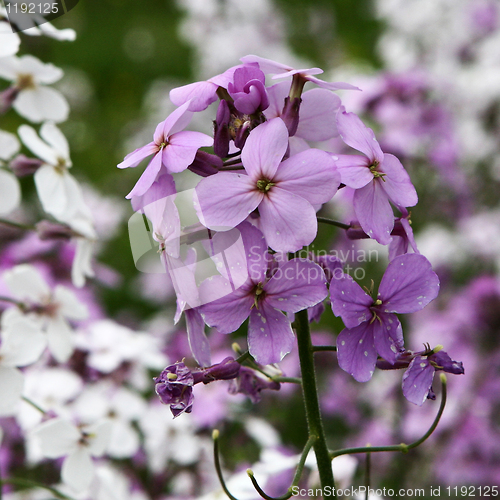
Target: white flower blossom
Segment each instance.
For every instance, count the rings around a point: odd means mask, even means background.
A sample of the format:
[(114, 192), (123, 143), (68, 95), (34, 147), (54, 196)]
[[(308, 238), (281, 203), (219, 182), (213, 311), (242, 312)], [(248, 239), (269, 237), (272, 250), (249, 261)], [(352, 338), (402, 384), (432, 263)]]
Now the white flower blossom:
[(64, 72), (50, 63), (46, 64), (31, 55), (25, 55), (20, 57), (14, 56), (0, 58), (0, 78), (8, 80), (20, 91), (13, 103), (14, 109), (23, 117), (33, 122), (37, 123), (47, 120), (58, 122), (66, 121), (69, 111), (69, 106), (66, 100), (59, 91), (46, 86), (60, 80)]
[(37, 443), (43, 456), (50, 458), (66, 457), (62, 465), (61, 478), (65, 483), (77, 492), (81, 492), (87, 490), (91, 483), (94, 473), (92, 457), (99, 457), (104, 454), (109, 442), (110, 422), (105, 419), (88, 426), (82, 425), (78, 427), (68, 420), (61, 418), (55, 418), (45, 422), (33, 431), (31, 436)]
[(18, 51), (20, 43), (20, 39), (17, 33), (13, 33), (10, 25), (6, 22), (0, 22), (0, 58), (5, 57), (11, 56), (15, 55)]
[(0, 416), (13, 415), (23, 392), (24, 382), (24, 377), (21, 371), (16, 367), (23, 367), (31, 364), (38, 360), (46, 346), (46, 339), (38, 325), (28, 318), (12, 314), (15, 310), (11, 308), (4, 312), (1, 319), (2, 326), (0, 352)]
[[(81, 320), (86, 318), (88, 314), (85, 304), (81, 303), (73, 292), (62, 285), (58, 285), (52, 290), (45, 281), (37, 269), (27, 264), (23, 264), (6, 271), (3, 275), (3, 279), (14, 298), (24, 304), (26, 312), (41, 323), (46, 330), (49, 349), (57, 361), (64, 362), (68, 360), (73, 351), (72, 329), (67, 320)], [(19, 316), (24, 314), (20, 311), (16, 311)]]
[[(0, 215), (4, 215), (9, 213), (19, 206), (21, 199), (21, 192), (18, 179), (9, 171), (0, 168)], [(3, 166), (3, 161), (7, 161), (19, 151), (20, 145), (16, 136), (6, 131), (0, 130), (0, 166)], [(0, 31), (0, 40), (4, 37)], [(0, 22), (0, 27), (3, 25)]]
[(126, 458), (131, 457), (138, 451), (140, 444), (139, 435), (131, 422), (138, 420), (146, 409), (146, 404), (139, 394), (123, 387), (119, 387), (107, 381), (102, 381), (87, 387), (74, 403), (73, 408), (80, 421), (85, 422), (93, 422), (106, 417), (111, 422), (110, 439), (107, 454), (115, 458)]

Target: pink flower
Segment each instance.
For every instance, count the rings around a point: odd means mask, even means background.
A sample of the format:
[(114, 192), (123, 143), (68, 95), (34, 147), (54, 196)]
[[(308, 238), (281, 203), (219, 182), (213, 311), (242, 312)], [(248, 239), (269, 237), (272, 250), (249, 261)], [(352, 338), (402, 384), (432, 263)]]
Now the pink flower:
[(341, 107), (337, 115), (337, 125), (340, 136), (347, 145), (362, 152), (366, 156), (356, 155), (335, 155), (334, 159), (344, 184), (356, 190), (353, 198), (354, 210), (362, 228), (369, 236), (375, 239), (381, 244), (385, 245), (391, 242), (390, 234), (394, 226), (394, 216), (389, 200), (400, 209), (416, 205), (418, 200), (417, 194), (408, 174), (398, 159), (392, 155), (383, 153), (372, 130), (366, 127), (356, 114), (345, 112), (345, 108)]
[(156, 179), (163, 165), (169, 173), (177, 173), (183, 171), (193, 162), (198, 148), (212, 146), (214, 139), (202, 133), (191, 131), (183, 131), (191, 119), (193, 113), (188, 110), (189, 100), (173, 112), (162, 122), (156, 128), (153, 141), (127, 155), (124, 160), (119, 164), (118, 168), (136, 167), (141, 161), (152, 154), (154, 155), (148, 166), (133, 189), (126, 198), (130, 199), (134, 196), (141, 196), (149, 189)]
[(320, 205), (330, 200), (336, 192), (339, 185), (340, 177), (330, 156), (323, 151), (312, 149), (299, 153), (281, 162), (288, 146), (288, 133), (284, 122), (278, 117), (255, 128), (251, 133), (242, 151), (241, 157), (246, 173), (220, 172), (202, 180), (197, 187), (198, 205), (197, 210), (200, 221), (208, 228), (224, 231), (236, 226), (247, 218), (257, 207), (260, 215), (260, 227), (270, 247), (277, 251), (296, 251), (313, 241), (317, 232), (316, 212), (313, 205)]
[(200, 313), (207, 324), (218, 329), (222, 333), (230, 333), (238, 329), (245, 320), (249, 317), (248, 338), (249, 351), (257, 362), (264, 365), (279, 362), (293, 348), (294, 336), (290, 321), (282, 311), (294, 313), (318, 304), (327, 296), (326, 277), (321, 267), (311, 261), (303, 259), (292, 259), (268, 274), (269, 259), (267, 252), (267, 244), (261, 232), (255, 227), (247, 223), (239, 226), (248, 258), (247, 263), (248, 277), (243, 285), (228, 294), (231, 282), (222, 275), (203, 282), (200, 289), (204, 304), (199, 307)]
[(439, 279), (432, 269), (430, 262), (420, 254), (405, 254), (397, 257), (389, 264), (380, 284), (376, 301), (369, 295), (348, 275), (340, 279), (333, 279), (330, 284), (330, 291), (333, 314), (341, 317), (346, 327), (337, 338), (338, 359), (340, 367), (362, 383), (372, 378), (378, 354), (391, 364), (396, 362), (398, 353), (403, 349), (402, 327), (395, 313), (404, 314), (421, 310), (439, 294)]

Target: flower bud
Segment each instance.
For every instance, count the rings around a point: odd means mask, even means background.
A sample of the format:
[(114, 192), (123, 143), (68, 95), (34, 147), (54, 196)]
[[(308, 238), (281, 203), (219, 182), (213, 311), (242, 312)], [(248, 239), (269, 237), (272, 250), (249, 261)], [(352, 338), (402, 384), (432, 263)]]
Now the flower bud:
[(68, 226), (64, 224), (52, 222), (47, 220), (42, 220), (35, 225), (36, 230), (38, 235), (41, 240), (69, 240), (76, 235), (73, 230)]
[(223, 165), (221, 158), (218, 156), (214, 155), (198, 150), (193, 161), (188, 167), (189, 170), (198, 175), (205, 177), (216, 174)]
[(16, 98), (19, 93), (20, 89), (16, 87), (11, 86), (5, 90), (0, 93), (0, 114), (5, 114), (11, 107)]
[(17, 177), (26, 177), (24, 176), (32, 175), (43, 165), (43, 161), (36, 158), (30, 158), (22, 154), (19, 154), (10, 162), (9, 167)]

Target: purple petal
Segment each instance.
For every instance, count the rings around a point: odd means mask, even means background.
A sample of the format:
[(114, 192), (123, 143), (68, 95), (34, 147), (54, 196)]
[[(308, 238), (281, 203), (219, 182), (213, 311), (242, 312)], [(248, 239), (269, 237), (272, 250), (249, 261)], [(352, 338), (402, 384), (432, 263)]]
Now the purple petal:
[(161, 200), (171, 195), (176, 193), (176, 189), (174, 180), (172, 176), (166, 172), (161, 172), (157, 177), (155, 181), (148, 190), (148, 191), (141, 196), (133, 197), (131, 200), (132, 207), (134, 211), (139, 211), (148, 205)]
[(165, 124), (166, 120), (164, 120), (157, 125), (153, 136), (154, 140), (154, 142), (157, 146), (160, 149), (162, 142), (166, 142), (166, 138), (164, 134)]
[(390, 200), (396, 205), (402, 207), (408, 207), (415, 206), (419, 200), (415, 189), (408, 174), (399, 160), (395, 156), (388, 154), (384, 154), (384, 159), (383, 163), (380, 167), (380, 171), (385, 173), (382, 186)]
[(275, 274), (264, 287), (265, 295), (265, 302), (276, 309), (294, 313), (313, 306), (325, 299), (328, 294), (326, 286), (326, 278), (323, 269), (318, 265), (309, 260), (301, 259), (292, 259), (284, 265), (276, 270)]
[(308, 149), (289, 158), (280, 164), (273, 180), (278, 187), (301, 197), (305, 199), (311, 203), (320, 205), (331, 200), (337, 190), (340, 183), (340, 176), (335, 167), (335, 163), (330, 155), (323, 151), (316, 149)]
[(198, 216), (203, 225), (212, 229), (225, 230), (236, 226), (248, 217), (262, 201), (264, 194), (256, 190), (254, 181), (247, 175), (228, 172), (221, 172), (206, 178), (202, 179), (195, 189), (196, 196), (195, 203)]
[(123, 168), (136, 167), (142, 160), (151, 155), (158, 152), (158, 146), (153, 142), (135, 150), (127, 155), (121, 163), (117, 165), (117, 167), (123, 169)]
[(241, 158), (244, 166), (249, 175), (252, 179), (257, 180), (264, 178), (271, 180), (274, 176), (283, 157), (288, 147), (288, 133), (285, 123), (279, 118), (275, 118), (256, 127), (250, 134), (243, 148)]
[(341, 177), (341, 182), (347, 186), (356, 189), (362, 188), (374, 179), (373, 175), (369, 168), (370, 161), (366, 156), (356, 155), (338, 155), (336, 154), (332, 156), (335, 162), (335, 164)]
[(340, 278), (334, 276), (330, 284), (330, 293), (332, 309), (335, 316), (340, 316), (348, 329), (370, 320), (372, 316), (371, 310), (369, 308), (374, 302), (372, 298), (348, 275), (344, 275)]
[(143, 196), (155, 181), (159, 173), (162, 166), (162, 157), (161, 152), (158, 152), (152, 159), (139, 179), (130, 193), (125, 198), (130, 199), (135, 196)]
[(180, 106), (190, 101), (188, 109), (193, 112), (203, 111), (205, 109), (212, 103), (217, 100), (217, 96), (216, 92), (219, 85), (208, 81), (202, 81), (179, 87), (171, 90), (169, 96), (173, 104)]
[(442, 350), (429, 356), (428, 359), (433, 362), (437, 365), (436, 369), (442, 370), (449, 373), (458, 374), (464, 374), (464, 368), (462, 362), (455, 361), (444, 351)]
[[(357, 87), (351, 84), (344, 82), (327, 82), (323, 80), (310, 76), (306, 79), (324, 89), (332, 91), (337, 90), (362, 90)], [(315, 73), (309, 73), (311, 75)]]
[(285, 99), (288, 95), (290, 90), (290, 82), (284, 81), (267, 88), (267, 92), (269, 100), (269, 106), (264, 112), (264, 114), (268, 120), (281, 116), (284, 107)]
[(288, 66), (259, 56), (253, 55), (248, 55), (239, 59), (245, 64), (257, 64), (261, 71), (265, 73), (277, 73), (285, 71), (289, 71), (291, 68)]
[(189, 105), (189, 102), (187, 102), (182, 105), (176, 109), (165, 119), (164, 124), (163, 133), (164, 139), (168, 139), (172, 135), (184, 129), (189, 123), (194, 113), (188, 109)]
[(403, 393), (407, 400), (419, 406), (421, 406), (425, 401), (431, 387), (435, 371), (434, 367), (430, 363), (427, 359), (417, 355), (411, 362), (403, 377), (402, 385)]
[(292, 350), (294, 343), (294, 334), (289, 320), (284, 314), (268, 305), (264, 301), (259, 304), (259, 309), (253, 308), (250, 317), (248, 335), (248, 340), (249, 352), (255, 359), (259, 363), (263, 365), (280, 362), (286, 354)]
[(253, 282), (257, 284), (264, 281), (268, 267), (269, 261), (268, 246), (263, 234), (258, 228), (247, 222), (242, 222), (237, 228), (241, 233), (241, 234), (246, 255), (245, 256), (247, 265), (248, 275)]
[(401, 218), (401, 223), (403, 227), (407, 237), (408, 241), (412, 248), (414, 252), (418, 254), (419, 253), (415, 239), (414, 240), (413, 230), (408, 219), (404, 218)]
[(375, 349), (373, 335), (373, 325), (368, 322), (365, 322), (353, 328), (346, 328), (338, 335), (337, 342), (337, 351), (339, 366), (345, 371), (353, 376), (358, 382), (365, 382), (371, 379), (374, 372), (377, 357), (377, 353)]
[(329, 91), (324, 89), (313, 89), (301, 94), (302, 101), (300, 107), (300, 118), (298, 127), (295, 135), (309, 141), (322, 141), (327, 140), (338, 135), (336, 123), (332, 118), (337, 112), (341, 104), (340, 98), (336, 95)]
[(439, 292), (439, 279), (433, 271), (430, 262), (423, 256), (419, 254), (405, 254), (397, 257), (389, 264), (379, 286), (378, 296), (383, 302), (383, 311), (389, 313), (409, 313), (418, 311), (425, 307), (429, 302), (436, 298)]
[(396, 316), (391, 314), (378, 313), (372, 325), (373, 327), (374, 342), (378, 354), (391, 364), (395, 363), (397, 359), (397, 354), (402, 350), (404, 342), (403, 337), (401, 324)]
[(386, 194), (381, 185), (382, 181), (379, 179), (374, 179), (364, 187), (355, 191), (353, 201), (355, 213), (363, 230), (371, 237), (383, 245), (389, 244), (391, 240), (390, 234), (394, 225), (394, 216), (393, 211)]
[(205, 325), (203, 320), (198, 310), (196, 309), (189, 309), (185, 311), (186, 323), (189, 345), (194, 358), (200, 366), (211, 366), (211, 361), (210, 346), (204, 331)]
[(317, 235), (317, 225), (316, 212), (310, 203), (303, 198), (294, 194), (274, 186), (262, 200), (259, 206), (259, 211), (261, 218), (261, 229), (270, 247), (275, 251), (294, 252), (311, 243)]
[(383, 153), (378, 143), (372, 130), (366, 127), (357, 115), (353, 113), (346, 113), (345, 108), (342, 106), (337, 114), (337, 127), (341, 138), (346, 144), (355, 149), (362, 152), (370, 159), (370, 163), (378, 162), (382, 163), (384, 159)]
[(200, 288), (200, 297), (202, 304), (198, 309), (206, 324), (217, 329), (220, 333), (231, 333), (239, 328), (249, 315), (254, 302), (255, 295), (252, 292), (254, 285), (250, 280), (244, 285), (235, 291), (231, 291), (230, 282), (221, 276), (216, 276), (201, 283)]
[(200, 132), (188, 131), (182, 131), (170, 136), (168, 145), (163, 148), (163, 163), (167, 168), (169, 172), (177, 173), (183, 171), (193, 162), (198, 148), (212, 146), (213, 142), (212, 138)]

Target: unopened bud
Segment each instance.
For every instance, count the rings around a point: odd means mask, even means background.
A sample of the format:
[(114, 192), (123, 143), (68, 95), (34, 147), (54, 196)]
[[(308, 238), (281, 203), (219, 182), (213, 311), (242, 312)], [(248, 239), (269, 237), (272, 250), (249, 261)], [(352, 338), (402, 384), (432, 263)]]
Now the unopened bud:
[(297, 130), (299, 122), (299, 112), (301, 101), (300, 97), (293, 98), (287, 97), (285, 100), (285, 104), (281, 116), (282, 120), (284, 121), (287, 127), (290, 137), (294, 135)]
[(9, 167), (17, 177), (24, 177), (29, 175), (33, 175), (43, 164), (43, 161), (36, 158), (30, 158), (22, 154), (17, 156), (10, 162)]
[(42, 240), (69, 240), (75, 236), (75, 232), (68, 226), (64, 224), (57, 223), (46, 220), (42, 220), (35, 225), (38, 236)]
[(194, 160), (187, 168), (194, 173), (203, 177), (207, 177), (214, 174), (218, 173), (220, 168), (223, 166), (223, 162), (219, 156), (213, 155), (202, 151), (198, 151), (195, 156)]
[(0, 93), (0, 114), (4, 114), (11, 108), (13, 103), (17, 97), (19, 93), (19, 89), (16, 87), (10, 87)]

